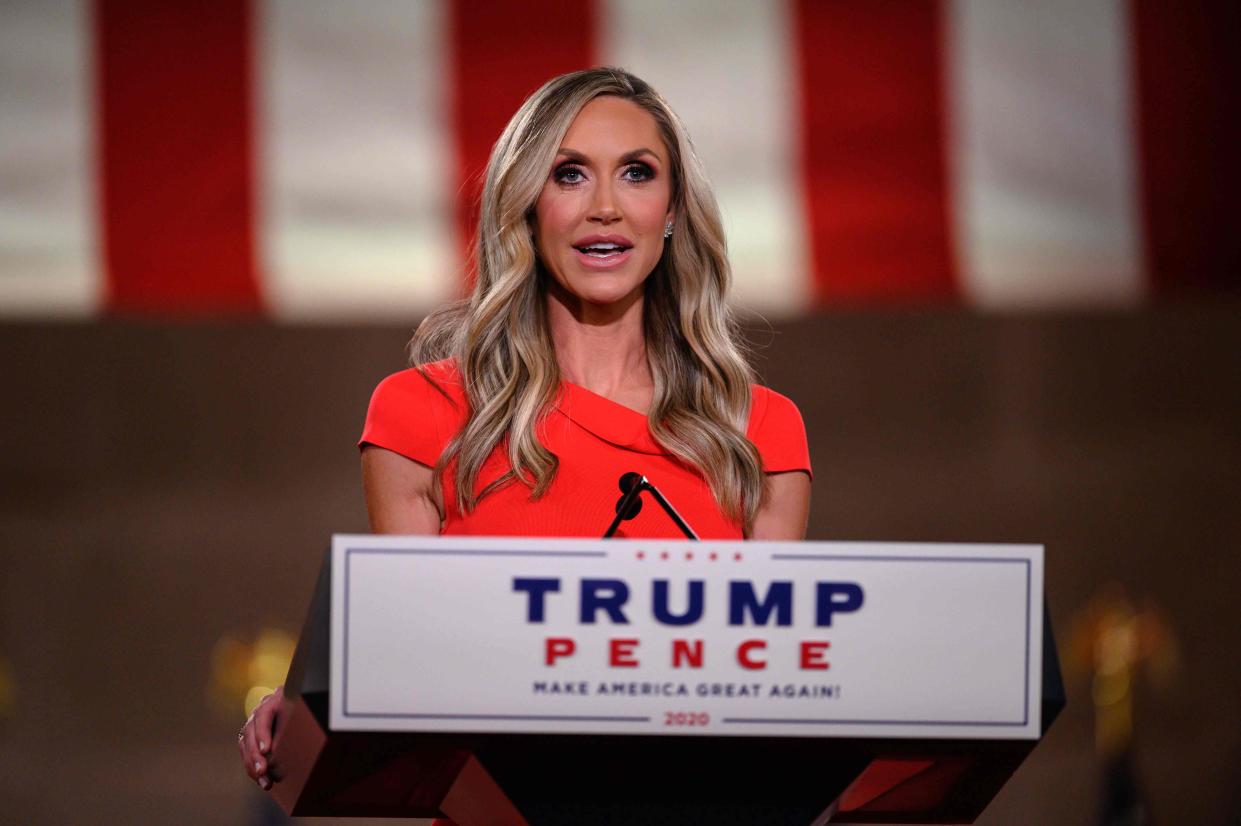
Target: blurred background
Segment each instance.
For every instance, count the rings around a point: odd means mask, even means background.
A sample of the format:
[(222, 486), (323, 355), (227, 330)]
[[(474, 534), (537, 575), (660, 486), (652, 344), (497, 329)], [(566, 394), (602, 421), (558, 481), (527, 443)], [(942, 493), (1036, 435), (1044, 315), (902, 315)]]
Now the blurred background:
[(1066, 669), (1070, 706), (981, 820), (981, 824), (1241, 823), (1241, 626), (1234, 602), (1241, 583), (1241, 250), (1237, 235), (1239, 4), (1164, 0), (783, 0), (776, 2), (612, 0), (214, 0), (0, 0), (0, 356), (7, 409), (0, 432), (0, 793), (5, 823), (281, 823), (238, 767), (234, 735), (255, 697), (281, 680), (329, 534), (367, 529), (354, 444), (375, 382), (404, 365), (403, 347), (423, 312), (461, 293), (479, 175), (498, 132), (523, 98), (553, 74), (596, 64), (620, 64), (656, 85), (686, 120), (726, 215), (736, 288), (763, 380), (801, 405), (816, 471), (809, 539), (1045, 542), (1048, 599)]

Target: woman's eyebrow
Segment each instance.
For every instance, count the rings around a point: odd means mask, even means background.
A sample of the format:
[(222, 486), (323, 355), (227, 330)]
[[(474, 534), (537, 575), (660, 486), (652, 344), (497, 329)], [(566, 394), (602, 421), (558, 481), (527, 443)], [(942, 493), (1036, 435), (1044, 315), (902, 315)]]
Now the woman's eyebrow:
[(621, 164), (629, 163), (640, 158), (645, 155), (649, 155), (658, 161), (662, 160), (659, 155), (649, 148), (644, 147), (630, 151), (621, 157)]
[[(649, 148), (643, 147), (629, 151), (619, 159), (619, 164), (622, 165), (635, 161), (645, 155), (649, 155), (658, 161), (662, 160), (659, 155)], [(558, 150), (558, 155), (562, 156), (571, 161), (581, 163), (588, 163), (589, 159), (586, 155), (574, 149), (566, 147), (563, 147)]]

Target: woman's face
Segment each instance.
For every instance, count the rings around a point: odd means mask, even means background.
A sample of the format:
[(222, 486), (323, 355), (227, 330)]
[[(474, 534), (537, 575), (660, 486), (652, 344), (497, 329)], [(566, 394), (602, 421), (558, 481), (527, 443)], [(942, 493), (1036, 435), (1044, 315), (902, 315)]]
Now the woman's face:
[(662, 256), (665, 226), (670, 220), (671, 177), (667, 150), (654, 117), (636, 104), (613, 96), (601, 96), (586, 104), (568, 129), (536, 205), (536, 244), (541, 261), (560, 287), (572, 297), (593, 305), (610, 305), (641, 294), (642, 285)]

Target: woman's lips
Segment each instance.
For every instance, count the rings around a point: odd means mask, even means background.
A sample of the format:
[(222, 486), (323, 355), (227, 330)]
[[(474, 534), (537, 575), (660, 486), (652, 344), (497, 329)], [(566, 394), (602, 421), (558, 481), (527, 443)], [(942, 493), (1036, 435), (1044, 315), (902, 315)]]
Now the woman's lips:
[(588, 254), (579, 249), (574, 248), (578, 261), (584, 266), (594, 269), (611, 269), (621, 265), (629, 258), (633, 247), (613, 252), (606, 255)]

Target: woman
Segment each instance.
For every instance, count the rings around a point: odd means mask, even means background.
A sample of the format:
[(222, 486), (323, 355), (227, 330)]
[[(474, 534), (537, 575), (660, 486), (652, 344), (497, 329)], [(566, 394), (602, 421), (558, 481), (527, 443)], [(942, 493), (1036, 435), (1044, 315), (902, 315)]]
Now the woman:
[[(615, 68), (573, 72), (551, 80), (529, 98), (511, 120), (492, 152), (484, 187), (472, 296), (424, 319), (411, 345), (415, 367), (386, 378), (374, 392), (361, 441), (364, 488), (372, 530), (378, 533), (599, 536), (612, 518), (619, 475), (632, 470), (648, 476), (703, 538), (801, 539), (809, 508), (810, 470), (802, 418), (791, 401), (756, 384), (738, 346), (725, 300), (730, 277), (719, 211), (686, 132), (664, 100), (642, 80)], [(239, 747), (250, 775), (268, 789), (266, 756), (282, 701), (280, 691), (266, 698), (241, 732)], [(680, 537), (676, 526), (652, 506), (627, 523), (618, 536)]]

